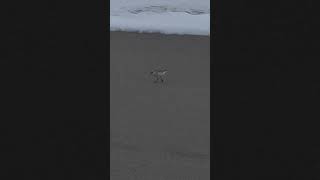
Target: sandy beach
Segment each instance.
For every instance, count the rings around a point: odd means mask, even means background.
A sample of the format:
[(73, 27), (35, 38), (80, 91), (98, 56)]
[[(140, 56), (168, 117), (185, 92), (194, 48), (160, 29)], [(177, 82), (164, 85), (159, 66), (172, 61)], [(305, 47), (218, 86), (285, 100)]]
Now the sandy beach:
[[(112, 180), (210, 180), (210, 36), (172, 35), (117, 32), (110, 32), (110, 50), (111, 54), (110, 71), (110, 92), (111, 138), (110, 171)], [(168, 72), (163, 83), (154, 83), (149, 72), (158, 67), (166, 68)]]

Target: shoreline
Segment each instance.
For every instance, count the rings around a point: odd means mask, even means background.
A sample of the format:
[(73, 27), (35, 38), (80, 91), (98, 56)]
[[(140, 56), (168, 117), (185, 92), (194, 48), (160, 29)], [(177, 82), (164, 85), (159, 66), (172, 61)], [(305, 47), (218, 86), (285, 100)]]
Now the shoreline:
[(205, 14), (193, 15), (183, 12), (175, 12), (157, 13), (143, 12), (145, 13), (133, 14), (127, 14), (115, 16), (110, 16), (110, 30), (115, 31), (125, 31), (134, 32), (151, 33), (156, 32), (166, 34), (178, 34), (199, 35), (210, 36), (210, 14)]
[(210, 38), (211, 34), (203, 35), (205, 34), (196, 34), (180, 33), (165, 33), (158, 31), (145, 31), (141, 30), (143, 31), (137, 30), (123, 30), (114, 28), (116, 29), (108, 31), (111, 33), (127, 33), (142, 34), (149, 35), (147, 34), (151, 35), (153, 34), (163, 36), (195, 36), (206, 37)]
[(134, 36), (142, 38), (150, 37), (157, 38), (157, 39), (160, 38), (168, 39), (172, 38), (176, 39), (185, 38), (192, 38), (193, 40), (197, 40), (197, 39), (201, 41), (209, 41), (207, 45), (210, 47), (210, 35), (204, 35), (186, 34), (167, 34), (159, 32), (142, 32), (138, 31), (112, 30), (113, 31), (109, 31), (111, 38), (116, 38), (111, 36), (121, 36), (119, 35), (126, 36)]

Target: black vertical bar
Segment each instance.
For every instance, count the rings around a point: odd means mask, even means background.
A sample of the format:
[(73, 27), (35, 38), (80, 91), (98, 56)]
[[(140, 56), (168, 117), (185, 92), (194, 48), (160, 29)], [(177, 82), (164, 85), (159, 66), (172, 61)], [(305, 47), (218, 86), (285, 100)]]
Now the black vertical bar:
[(5, 94), (1, 102), (4, 107), (1, 111), (1, 129), (3, 139), (1, 157), (4, 169), (0, 179), (44, 179), (48, 180), (67, 179), (77, 179), (104, 180), (109, 178), (108, 172), (109, 154), (109, 77), (109, 39), (108, 24), (109, 1), (61, 1), (14, 2), (10, 5), (6, 6), (4, 14), (6, 19), (2, 24), (5, 31), (2, 43), (4, 43), (4, 52), (1, 58), (1, 88)]
[(214, 162), (217, 162), (214, 171), (216, 179), (319, 179), (319, 166), (320, 162), (319, 153), (319, 132), (316, 127), (319, 117), (319, 75), (318, 66), (319, 52), (317, 43), (319, 40), (316, 11), (311, 1), (306, 1), (302, 3), (285, 2), (280, 3), (239, 1), (217, 1), (217, 32), (215, 42), (213, 71), (213, 114), (215, 141), (214, 154)]

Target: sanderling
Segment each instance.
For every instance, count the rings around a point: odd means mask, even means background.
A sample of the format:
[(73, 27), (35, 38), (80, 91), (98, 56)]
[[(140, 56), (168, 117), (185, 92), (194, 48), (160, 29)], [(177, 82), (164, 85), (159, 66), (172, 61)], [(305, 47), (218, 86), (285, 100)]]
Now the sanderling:
[(151, 75), (156, 78), (155, 79), (154, 83), (156, 83), (160, 81), (160, 82), (164, 82), (164, 78), (163, 78), (166, 74), (168, 71), (169, 70), (163, 69), (161, 70), (154, 70), (150, 72), (150, 76)]

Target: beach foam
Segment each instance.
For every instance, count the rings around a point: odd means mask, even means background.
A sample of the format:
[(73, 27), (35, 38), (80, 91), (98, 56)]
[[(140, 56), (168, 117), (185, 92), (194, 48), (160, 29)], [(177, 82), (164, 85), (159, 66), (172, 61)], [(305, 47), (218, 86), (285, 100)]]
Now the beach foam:
[(124, 0), (111, 0), (110, 21), (110, 31), (126, 31), (155, 33), (174, 34), (205, 35), (210, 35), (210, 2), (207, 0), (201, 0), (197, 1), (193, 0), (177, 0), (173, 2), (166, 0), (134, 0), (130, 1)]

